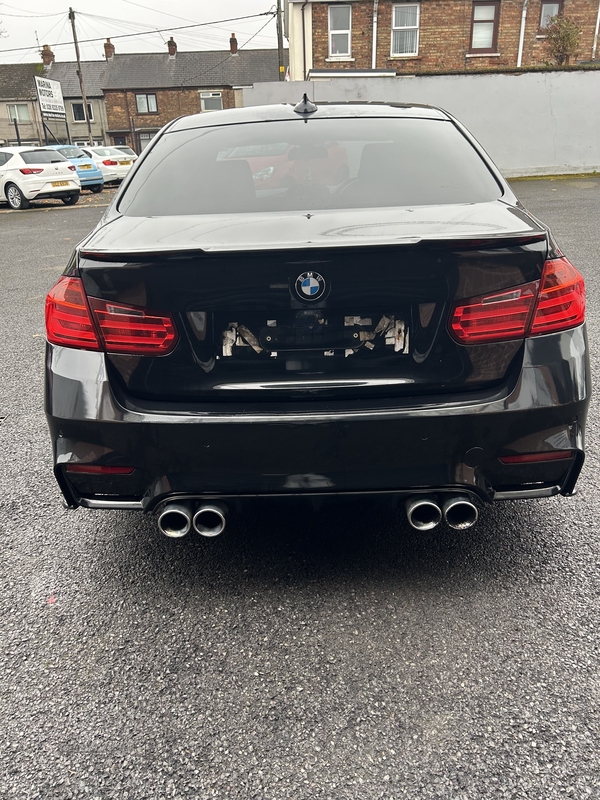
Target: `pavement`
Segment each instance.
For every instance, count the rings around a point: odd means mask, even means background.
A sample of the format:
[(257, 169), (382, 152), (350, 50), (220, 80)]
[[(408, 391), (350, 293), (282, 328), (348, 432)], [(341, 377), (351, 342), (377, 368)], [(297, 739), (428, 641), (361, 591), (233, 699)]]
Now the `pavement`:
[[(562, 800), (600, 797), (600, 559), (598, 479), (598, 398), (591, 400), (587, 463), (576, 496), (485, 507), (478, 525), (463, 533), (443, 528), (417, 534), (392, 504), (368, 499), (326, 504), (319, 511), (302, 502), (248, 502), (218, 540), (169, 540), (159, 535), (153, 521), (129, 512), (64, 511), (52, 474), (49, 439), (43, 414), (43, 300), (76, 243), (100, 218), (103, 208), (77, 207), (11, 213), (0, 218), (1, 257), (0, 504), (0, 675), (0, 798), (71, 798), (256, 798), (262, 800), (374, 800), (378, 798), (421, 800)], [(563, 251), (585, 274), (588, 292), (588, 328), (595, 380), (598, 376), (599, 321), (600, 179), (515, 182), (515, 190), (529, 209), (551, 224)]]

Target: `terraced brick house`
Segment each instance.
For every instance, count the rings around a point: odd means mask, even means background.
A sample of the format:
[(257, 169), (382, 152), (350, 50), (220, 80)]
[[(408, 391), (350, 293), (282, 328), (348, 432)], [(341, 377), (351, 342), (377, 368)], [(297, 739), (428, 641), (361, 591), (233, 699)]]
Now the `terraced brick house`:
[(559, 0), (555, 2), (540, 0), (326, 0), (288, 0), (286, 21), (290, 46), (290, 74), (292, 80), (354, 74), (389, 75), (541, 66), (549, 60), (544, 30), (554, 15), (564, 14), (577, 20), (581, 28), (579, 60), (591, 60), (597, 57), (600, 0)]
[[(272, 49), (238, 50), (236, 37), (232, 34), (229, 50), (178, 52), (173, 36), (167, 43), (167, 53), (117, 54), (109, 38), (104, 44), (105, 60), (81, 62), (94, 143), (110, 145), (128, 145), (140, 153), (164, 125), (182, 115), (208, 112), (242, 105), (242, 90), (258, 82), (279, 80), (278, 52)], [(0, 64), (0, 144), (17, 143), (13, 120), (16, 116), (23, 143), (38, 145), (45, 143), (45, 137), (34, 85), (34, 75), (42, 75), (61, 84), (71, 142), (79, 144), (87, 143), (89, 138), (75, 61), (58, 63), (50, 49), (45, 45), (41, 52), (43, 64)], [(60, 143), (68, 141), (64, 121), (47, 121), (48, 128)]]

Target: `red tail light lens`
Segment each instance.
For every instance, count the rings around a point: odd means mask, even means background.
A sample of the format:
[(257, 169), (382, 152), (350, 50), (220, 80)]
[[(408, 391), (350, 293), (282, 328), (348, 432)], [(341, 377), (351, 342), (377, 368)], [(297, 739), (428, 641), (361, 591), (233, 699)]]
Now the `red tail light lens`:
[(39, 174), (43, 172), (43, 168), (22, 168), (19, 170), (23, 175)]
[(81, 279), (62, 276), (48, 294), (45, 309), (47, 338), (50, 343), (66, 346), (95, 350), (101, 349), (91, 317)]
[(162, 314), (142, 308), (112, 303), (98, 298), (90, 297), (89, 302), (106, 348), (110, 352), (159, 355), (166, 354), (172, 350), (177, 340), (177, 333), (171, 316)]
[(68, 169), (72, 171), (76, 171), (76, 167), (73, 165), (68, 165)]
[(107, 166), (114, 166), (118, 165), (118, 162), (115, 160), (107, 159), (102, 161), (102, 163)]
[(539, 299), (536, 310), (535, 317), (531, 326), (531, 335), (538, 335), (567, 329), (580, 325), (585, 320), (585, 289), (583, 277), (571, 263), (565, 258), (560, 258), (547, 261), (543, 272)]
[(46, 327), (48, 341), (53, 344), (78, 348), (132, 354), (164, 355), (172, 350), (177, 342), (177, 332), (171, 315), (133, 306), (111, 303), (102, 299), (86, 296), (82, 279), (62, 276), (46, 298)]
[(522, 286), (509, 289), (496, 294), (471, 298), (455, 306), (450, 322), (450, 329), (454, 338), (461, 344), (467, 344), (523, 338), (526, 334), (537, 298), (538, 282), (534, 282)]
[(451, 315), (449, 329), (453, 338), (461, 344), (472, 344), (515, 339), (565, 330), (581, 325), (585, 318), (585, 291), (583, 277), (565, 257), (546, 261), (541, 280), (508, 289), (495, 294), (470, 298), (455, 305)]

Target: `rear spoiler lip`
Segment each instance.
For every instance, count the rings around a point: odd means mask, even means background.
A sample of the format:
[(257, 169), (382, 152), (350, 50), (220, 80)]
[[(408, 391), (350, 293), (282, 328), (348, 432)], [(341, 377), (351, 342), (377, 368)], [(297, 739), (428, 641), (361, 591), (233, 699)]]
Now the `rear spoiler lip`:
[(387, 249), (400, 246), (407, 247), (425, 244), (440, 247), (460, 246), (462, 248), (474, 248), (483, 247), (492, 243), (497, 246), (505, 242), (513, 246), (533, 244), (546, 240), (548, 235), (546, 230), (527, 234), (522, 232), (482, 235), (475, 237), (471, 235), (444, 237), (413, 237), (397, 238), (387, 241), (364, 241), (338, 242), (329, 246), (322, 242), (293, 242), (285, 246), (249, 243), (239, 246), (173, 248), (142, 248), (124, 251), (88, 248), (84, 247), (79, 250), (79, 257), (97, 261), (116, 262), (150, 260), (167, 258), (176, 259), (206, 256), (260, 252), (287, 252), (302, 249), (334, 250), (338, 249), (353, 248)]

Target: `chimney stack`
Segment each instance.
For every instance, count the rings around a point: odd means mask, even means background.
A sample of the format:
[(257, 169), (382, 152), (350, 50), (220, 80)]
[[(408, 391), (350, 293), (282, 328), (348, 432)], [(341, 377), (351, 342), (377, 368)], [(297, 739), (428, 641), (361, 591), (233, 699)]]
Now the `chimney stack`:
[(177, 50), (177, 45), (172, 36), (171, 36), (168, 42), (167, 43), (169, 55), (170, 58), (175, 58)]
[(231, 34), (230, 43), (230, 49), (231, 55), (236, 55), (238, 50), (238, 43), (234, 33)]
[(44, 44), (40, 53), (44, 66), (50, 67), (54, 63), (55, 59), (55, 55), (48, 44)]
[(111, 42), (110, 38), (107, 38), (106, 43), (105, 41), (104, 46), (105, 58), (107, 61), (112, 59), (115, 53), (115, 46)]

